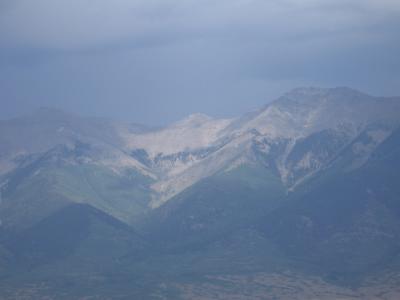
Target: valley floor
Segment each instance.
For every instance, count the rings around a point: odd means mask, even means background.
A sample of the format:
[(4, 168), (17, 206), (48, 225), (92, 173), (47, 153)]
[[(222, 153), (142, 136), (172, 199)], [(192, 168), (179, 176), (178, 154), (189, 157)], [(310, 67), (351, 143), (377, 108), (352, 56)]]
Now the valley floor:
[[(350, 300), (354, 299), (373, 300), (396, 300), (400, 298), (400, 274), (387, 274), (380, 278), (371, 279), (366, 281), (358, 287), (342, 286), (325, 281), (320, 278), (287, 271), (280, 273), (252, 273), (241, 275), (211, 275), (189, 280), (169, 280), (153, 282), (153, 285), (139, 286), (134, 283), (129, 287), (126, 282), (121, 286), (107, 283), (101, 284), (104, 278), (98, 278), (98, 287), (94, 282), (97, 278), (93, 278), (92, 285), (85, 287), (81, 287), (81, 292), (72, 299), (86, 300), (93, 299), (101, 300), (112, 299), (160, 299), (205, 300), (294, 300), (318, 300)], [(1, 300), (22, 299), (26, 300), (35, 299), (45, 299), (49, 300), (64, 299), (71, 299), (72, 295), (68, 292), (68, 288), (56, 291), (45, 283), (45, 282), (22, 285), (15, 289), (10, 286), (1, 286)]]
[(399, 281), (400, 277), (395, 278), (391, 278), (386, 282), (366, 282), (360, 287), (356, 288), (339, 286), (327, 282), (317, 277), (308, 277), (298, 274), (288, 272), (281, 274), (262, 273), (240, 276), (212, 276), (208, 277), (209, 281), (201, 284), (190, 284), (178, 285), (179, 290), (182, 292), (182, 299), (204, 300), (209, 299), (253, 300), (275, 299), (284, 300), (302, 300), (306, 299), (343, 300), (357, 299), (376, 300), (394, 300), (400, 298), (400, 290)]

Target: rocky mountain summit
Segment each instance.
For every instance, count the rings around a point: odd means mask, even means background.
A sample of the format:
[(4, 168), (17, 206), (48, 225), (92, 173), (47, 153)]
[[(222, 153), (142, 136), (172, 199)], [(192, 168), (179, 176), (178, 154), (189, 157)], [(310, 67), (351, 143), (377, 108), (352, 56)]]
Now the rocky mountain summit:
[[(322, 278), (318, 286), (358, 284), (382, 276), (393, 278), (400, 269), (400, 173), (400, 98), (373, 97), (348, 88), (341, 87), (332, 89), (312, 88), (294, 89), (256, 111), (232, 119), (217, 119), (201, 114), (194, 114), (161, 129), (97, 118), (86, 118), (51, 109), (41, 109), (29, 115), (0, 122), (0, 277), (14, 299), (13, 286), (18, 290), (24, 284), (48, 283), (43, 293), (62, 290), (63, 279), (76, 285), (75, 292), (83, 297), (94, 295), (79, 294), (89, 286), (115, 289), (113, 278), (119, 278), (127, 290), (126, 299), (135, 297), (152, 299), (154, 291), (163, 295), (182, 289), (189, 294), (199, 281), (203, 283), (210, 277), (242, 279), (241, 274), (256, 274), (254, 278), (287, 278), (287, 269), (296, 274), (296, 278)], [(62, 279), (52, 280), (60, 267), (67, 270)], [(215, 291), (226, 290), (226, 286), (213, 282)], [(91, 274), (92, 281), (84, 283), (85, 274)], [(192, 281), (182, 280), (188, 274), (193, 275)], [(137, 286), (132, 286), (131, 278), (138, 278)], [(31, 270), (25, 279), (18, 274)], [(199, 294), (207, 294), (207, 290), (200, 290)], [(276, 276), (267, 272), (279, 272)]]
[(86, 147), (85, 159), (81, 156), (80, 163), (102, 166), (117, 174), (130, 169), (152, 179), (149, 189), (152, 199), (150, 205), (155, 208), (200, 180), (221, 172), (246, 164), (262, 164), (275, 171), (286, 187), (291, 190), (302, 181), (332, 164), (340, 155), (346, 147), (351, 147), (353, 157), (346, 167), (350, 169), (362, 166), (377, 146), (381, 143), (400, 125), (400, 100), (393, 98), (376, 98), (348, 88), (341, 87), (332, 89), (310, 88), (298, 88), (291, 91), (257, 111), (232, 119), (215, 119), (203, 114), (194, 114), (165, 128), (150, 129), (143, 126), (120, 123), (107, 120), (83, 118), (52, 109), (43, 108), (30, 116), (0, 122), (0, 174), (5, 174), (33, 161), (53, 148), (63, 145), (68, 148)]

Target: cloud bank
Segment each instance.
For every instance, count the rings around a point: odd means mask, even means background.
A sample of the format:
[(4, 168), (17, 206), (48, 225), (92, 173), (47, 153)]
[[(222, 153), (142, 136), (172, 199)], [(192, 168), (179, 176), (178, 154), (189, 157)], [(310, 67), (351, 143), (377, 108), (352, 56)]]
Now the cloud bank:
[(212, 115), (237, 114), (257, 106), (275, 97), (287, 89), (300, 85), (349, 85), (376, 94), (400, 94), (400, 59), (400, 2), (392, 0), (323, 0), (218, 0), (162, 0), (113, 0), (13, 0), (0, 3), (0, 86), (5, 104), (4, 117), (38, 105), (58, 106), (74, 111), (130, 119), (148, 123), (163, 123), (172, 121), (191, 111), (201, 111)]

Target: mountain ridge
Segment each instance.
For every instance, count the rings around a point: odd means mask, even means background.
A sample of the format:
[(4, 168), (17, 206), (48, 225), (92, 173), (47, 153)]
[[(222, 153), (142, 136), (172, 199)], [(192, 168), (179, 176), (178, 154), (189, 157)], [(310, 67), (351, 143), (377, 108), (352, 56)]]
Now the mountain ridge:
[[(378, 126), (376, 133), (381, 139), (400, 123), (400, 101), (393, 98), (376, 98), (346, 87), (328, 88), (303, 87), (296, 88), (252, 113), (234, 119), (217, 119), (201, 114), (193, 114), (182, 120), (162, 128), (151, 130), (136, 124), (133, 132), (131, 125), (102, 119), (87, 119), (71, 115), (58, 110), (43, 108), (39, 110), (38, 122), (46, 122), (45, 114), (56, 123), (46, 129), (50, 134), (44, 138), (49, 146), (49, 141), (54, 140), (53, 146), (60, 143), (73, 145), (76, 141), (96, 145), (104, 154), (99, 157), (98, 161), (109, 161), (108, 166), (113, 165), (114, 171), (119, 172), (129, 166), (157, 181), (152, 185), (153, 195), (153, 206), (159, 205), (196, 182), (225, 168), (230, 164), (238, 165), (250, 159), (252, 150), (258, 147), (267, 155), (266, 151), (275, 143), (285, 143), (282, 155), (275, 163), (283, 183), (289, 184), (293, 171), (286, 161), (296, 144), (317, 132), (325, 130), (334, 130), (336, 136), (342, 136), (350, 142), (368, 126)], [(9, 165), (8, 170), (16, 166), (15, 157), (8, 157), (5, 152), (0, 160), (0, 165)], [(36, 153), (42, 151), (43, 145), (30, 150), (13, 148), (12, 152), (23, 156), (28, 152)], [(311, 164), (305, 159), (300, 163), (304, 166)], [(35, 129), (18, 129), (29, 132)], [(6, 139), (2, 144), (9, 144)]]
[[(254, 112), (233, 119), (217, 119), (197, 113), (163, 128), (150, 128), (109, 120), (80, 117), (44, 109), (37, 115), (0, 122), (0, 298), (53, 299), (89, 298), (108, 299), (190, 299), (193, 292), (213, 300), (217, 295), (240, 295), (244, 299), (264, 298), (286, 299), (288, 290), (307, 291), (312, 287), (315, 299), (364, 299), (362, 289), (374, 282), (373, 299), (383, 299), (379, 293), (383, 290), (398, 295), (400, 264), (400, 183), (400, 98), (377, 98), (346, 88), (325, 89), (301, 88), (292, 91)], [(235, 288), (244, 285), (249, 289), (244, 294)]]

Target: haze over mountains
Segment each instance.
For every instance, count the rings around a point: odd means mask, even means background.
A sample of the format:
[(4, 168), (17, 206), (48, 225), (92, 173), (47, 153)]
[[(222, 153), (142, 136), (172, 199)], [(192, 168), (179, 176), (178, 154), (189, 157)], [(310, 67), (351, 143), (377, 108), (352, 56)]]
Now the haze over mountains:
[[(315, 88), (296, 88), (256, 111), (231, 119), (216, 119), (198, 113), (163, 128), (150, 128), (140, 125), (72, 115), (57, 110), (44, 108), (26, 116), (0, 122), (0, 273), (3, 299), (14, 299), (17, 295), (33, 299), (46, 296), (56, 299), (96, 296), (100, 299), (130, 299), (134, 296), (144, 299), (232, 299), (232, 294), (241, 299), (303, 299), (310, 297), (325, 299), (347, 298), (396, 299), (399, 292), (397, 285), (400, 268), (400, 98), (377, 98), (343, 87), (329, 89)], [(247, 292), (235, 290), (247, 281)]]

